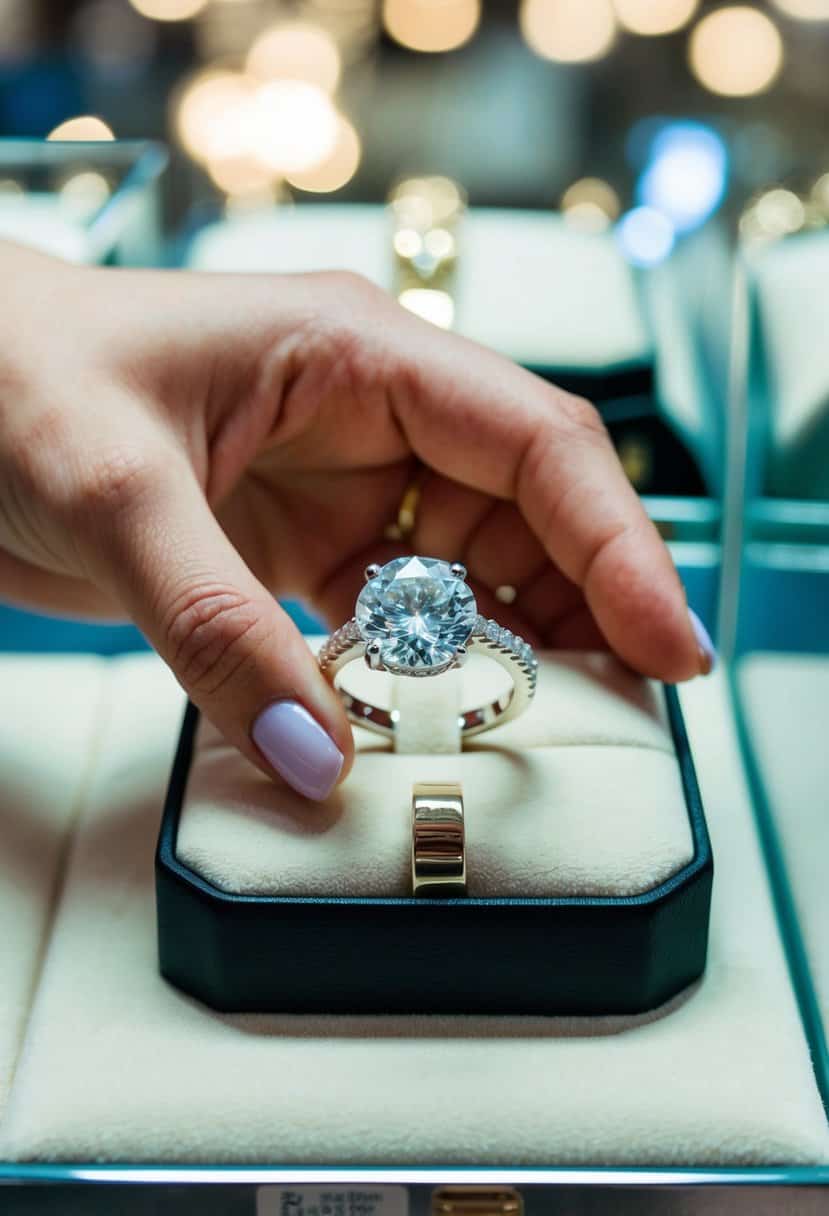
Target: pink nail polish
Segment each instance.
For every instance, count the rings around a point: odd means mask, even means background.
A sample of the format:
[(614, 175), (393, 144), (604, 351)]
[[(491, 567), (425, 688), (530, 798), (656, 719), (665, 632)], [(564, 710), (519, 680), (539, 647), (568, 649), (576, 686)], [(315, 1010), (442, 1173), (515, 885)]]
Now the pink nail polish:
[(689, 616), (696, 636), (700, 659), (701, 673), (706, 676), (715, 668), (717, 660), (717, 652), (705, 626), (693, 609), (688, 608)]
[(308, 798), (320, 801), (326, 798), (334, 786), (342, 768), (344, 757), (331, 738), (307, 710), (298, 701), (285, 699), (272, 702), (257, 717), (252, 728), (252, 738), (265, 758), (289, 785)]

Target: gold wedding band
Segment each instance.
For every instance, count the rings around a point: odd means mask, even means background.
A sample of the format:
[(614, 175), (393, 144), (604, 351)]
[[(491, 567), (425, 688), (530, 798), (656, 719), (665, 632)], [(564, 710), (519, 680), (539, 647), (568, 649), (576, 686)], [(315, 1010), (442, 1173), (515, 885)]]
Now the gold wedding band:
[(415, 783), (412, 793), (412, 882), (414, 895), (436, 897), (463, 896), (466, 892), (466, 868), (463, 796), (459, 783)]

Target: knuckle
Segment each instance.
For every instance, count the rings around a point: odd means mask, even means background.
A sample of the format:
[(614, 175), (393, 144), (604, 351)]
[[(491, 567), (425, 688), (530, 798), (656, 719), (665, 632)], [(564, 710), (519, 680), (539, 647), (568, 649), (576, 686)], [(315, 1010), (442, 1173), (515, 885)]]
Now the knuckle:
[(566, 424), (584, 437), (606, 440), (607, 436), (606, 428), (598, 410), (589, 400), (580, 396), (561, 390), (559, 397), (559, 405), (560, 413)]
[(214, 696), (248, 664), (253, 661), (258, 646), (261, 615), (256, 605), (239, 591), (226, 586), (209, 584), (189, 588), (177, 597), (168, 613), (163, 632), (170, 661), (179, 679), (188, 691), (197, 695)]
[(73, 480), (67, 503), (70, 515), (81, 524), (90, 523), (96, 532), (136, 509), (153, 493), (158, 484), (157, 465), (140, 449), (122, 445), (116, 445), (96, 454), (94, 459), (86, 461)]

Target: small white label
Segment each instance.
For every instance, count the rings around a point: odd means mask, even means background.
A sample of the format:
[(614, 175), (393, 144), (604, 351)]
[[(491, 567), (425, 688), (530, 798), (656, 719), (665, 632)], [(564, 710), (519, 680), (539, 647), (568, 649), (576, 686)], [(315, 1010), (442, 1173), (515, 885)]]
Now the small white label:
[(321, 1186), (299, 1185), (292, 1188), (266, 1185), (259, 1188), (257, 1195), (257, 1216), (408, 1216), (408, 1190), (401, 1186), (355, 1186), (339, 1185)]

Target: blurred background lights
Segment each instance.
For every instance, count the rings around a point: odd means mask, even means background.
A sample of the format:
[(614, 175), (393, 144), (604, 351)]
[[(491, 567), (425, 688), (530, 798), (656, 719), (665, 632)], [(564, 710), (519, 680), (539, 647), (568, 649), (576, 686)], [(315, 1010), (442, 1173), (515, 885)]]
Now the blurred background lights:
[(431, 288), (409, 288), (402, 291), (398, 297), (399, 303), (408, 310), (443, 329), (451, 328), (454, 318), (454, 302), (452, 297), (447, 291)]
[(409, 49), (422, 52), (445, 52), (453, 50), (465, 44), (476, 31), (481, 17), (481, 0), (383, 0), (383, 22), (386, 30), (393, 39)]
[(260, 194), (269, 190), (275, 175), (251, 155), (242, 154), (234, 155), (229, 154), (224, 156), (208, 157), (206, 165), (210, 177), (221, 190), (230, 195), (243, 195)]
[(667, 216), (677, 233), (687, 232), (702, 224), (716, 209), (724, 198), (728, 172), (728, 159), (724, 142), (714, 130), (701, 123), (690, 121), (680, 121), (665, 125), (652, 142), (649, 163), (640, 178), (637, 190), (637, 201)]
[(208, 0), (130, 0), (131, 4), (141, 15), (155, 20), (172, 22), (186, 20), (193, 17), (206, 7)]
[(587, 177), (574, 182), (562, 195), (560, 207), (566, 221), (573, 226), (587, 232), (600, 232), (606, 230), (619, 215), (620, 205), (617, 194), (607, 182), (597, 178)]
[(772, 237), (778, 237), (796, 232), (803, 226), (806, 216), (804, 204), (800, 198), (792, 191), (781, 187), (777, 187), (765, 193), (755, 202), (754, 209), (757, 221), (761, 230)]
[(829, 0), (773, 0), (774, 5), (782, 12), (789, 16), (806, 21), (816, 21), (829, 20)]
[(646, 206), (638, 206), (621, 217), (616, 229), (617, 241), (626, 259), (634, 265), (642, 267), (655, 266), (664, 260), (670, 253), (674, 243), (674, 228), (669, 219), (659, 211)]
[(520, 27), (529, 46), (542, 57), (561, 62), (585, 62), (601, 58), (612, 46), (616, 30), (616, 22), (610, 0), (522, 0), (519, 15)]
[(699, 5), (699, 0), (613, 0), (616, 16), (620, 24), (630, 32), (641, 35), (661, 35), (673, 32), (683, 27), (692, 17)]
[(90, 115), (74, 117), (62, 122), (50, 132), (47, 138), (53, 141), (65, 141), (94, 142), (114, 140), (115, 136), (111, 128), (100, 118)]
[(190, 155), (198, 161), (225, 159), (245, 154), (250, 122), (253, 93), (250, 83), (241, 73), (219, 70), (207, 70), (190, 79), (179, 98), (176, 111), (175, 124), (179, 138)]
[(689, 44), (689, 58), (691, 69), (700, 82), (712, 92), (727, 96), (748, 96), (767, 90), (777, 77), (783, 63), (783, 47), (779, 32), (769, 17), (754, 7), (739, 5), (717, 9), (703, 16), (692, 32)]
[(268, 28), (254, 40), (247, 57), (246, 66), (248, 72), (263, 81), (274, 79), (297, 79), (307, 81), (330, 93), (336, 89), (341, 71), (340, 53), (334, 40), (324, 29), (304, 23), (291, 23)]
[(351, 123), (340, 115), (335, 143), (329, 154), (318, 164), (311, 169), (289, 172), (288, 177), (289, 184), (300, 190), (316, 193), (329, 193), (340, 189), (348, 183), (357, 171), (361, 156), (361, 146), (358, 134)]
[(93, 171), (82, 171), (68, 178), (59, 190), (61, 201), (68, 210), (79, 219), (85, 219), (93, 215), (102, 207), (109, 197), (111, 192), (107, 179), (100, 173)]
[(327, 94), (317, 86), (301, 81), (283, 80), (265, 84), (258, 90), (255, 109), (255, 128), (252, 146), (258, 159), (273, 170), (289, 176), (310, 171), (318, 167), (333, 153), (339, 131), (339, 117)]

